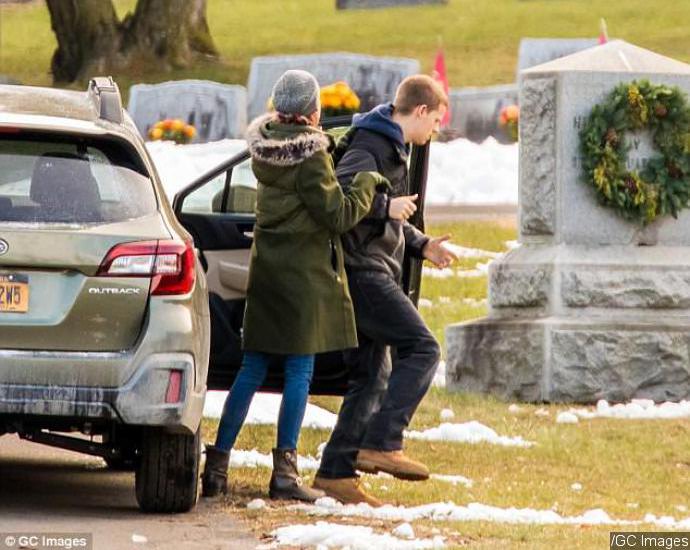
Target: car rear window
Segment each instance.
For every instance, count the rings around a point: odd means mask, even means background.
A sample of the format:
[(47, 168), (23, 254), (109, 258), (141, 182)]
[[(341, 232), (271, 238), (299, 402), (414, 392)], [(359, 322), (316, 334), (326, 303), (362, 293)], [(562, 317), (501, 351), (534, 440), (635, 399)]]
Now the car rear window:
[(0, 223), (96, 224), (118, 222), (147, 216), (157, 212), (157, 203), (152, 183), (123, 147), (115, 143), (83, 140), (70, 141), (63, 138), (38, 137), (32, 138), (0, 138)]

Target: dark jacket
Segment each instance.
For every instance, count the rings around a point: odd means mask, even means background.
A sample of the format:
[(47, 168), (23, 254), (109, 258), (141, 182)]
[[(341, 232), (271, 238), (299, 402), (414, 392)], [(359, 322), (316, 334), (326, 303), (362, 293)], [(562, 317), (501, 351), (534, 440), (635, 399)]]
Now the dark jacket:
[(388, 219), (387, 213), (390, 197), (408, 195), (408, 148), (404, 142), (402, 130), (392, 119), (393, 104), (382, 104), (366, 114), (354, 116), (352, 129), (339, 141), (333, 156), (336, 163), (336, 176), (344, 189), (348, 189), (357, 173), (363, 171), (376, 171), (390, 181), (391, 187), (390, 196), (384, 201), (378, 194), (369, 213), (355, 228), (342, 236), (345, 253), (345, 264), (349, 270), (373, 270), (388, 273), (397, 281), (401, 281), (403, 257), (406, 251), (413, 256), (421, 259), (423, 248), (429, 238), (407, 222)]
[(269, 115), (253, 121), (248, 130), (248, 141), (253, 171), (258, 181), (256, 213), (257, 217), (251, 255), (242, 347), (246, 350), (282, 354), (307, 354), (350, 348), (357, 345), (354, 315), (345, 272), (342, 247), (339, 235), (354, 226), (370, 209), (376, 186), (386, 184), (378, 174), (359, 174), (344, 193), (336, 179), (329, 150), (333, 144), (331, 138), (316, 128), (275, 122)]

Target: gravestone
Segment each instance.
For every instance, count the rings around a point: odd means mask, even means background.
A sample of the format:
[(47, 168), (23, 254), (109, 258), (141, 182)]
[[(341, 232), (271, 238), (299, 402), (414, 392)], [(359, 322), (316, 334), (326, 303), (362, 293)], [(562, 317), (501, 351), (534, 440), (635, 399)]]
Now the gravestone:
[(599, 40), (595, 38), (522, 38), (519, 45), (517, 73), (532, 67), (597, 46)]
[(246, 114), (247, 102), (246, 90), (243, 86), (227, 85), (208, 81), (194, 80), (180, 80), (151, 85), (139, 84), (130, 87), (128, 110), (140, 132), (146, 137), (150, 127), (158, 121), (168, 118), (179, 118), (197, 128), (193, 143), (203, 143), (229, 138), (243, 138), (245, 133), (247, 122)]
[(321, 54), (286, 56), (275, 56), (257, 57), (252, 60), (248, 84), (249, 104), (249, 118), (252, 119), (266, 111), (268, 100), (274, 84), (284, 71), (291, 69), (302, 69), (313, 73), (322, 87), (337, 81), (343, 80), (356, 92), (361, 102), (360, 110), (365, 111), (382, 102), (392, 101), (397, 86), (405, 77), (420, 72), (419, 62), (415, 59), (379, 57), (347, 53), (325, 53)]
[(453, 137), (463, 137), (479, 143), (483, 142), (487, 137), (492, 136), (502, 143), (508, 143), (512, 142), (504, 129), (499, 126), (499, 117), (501, 109), (506, 106), (518, 103), (518, 88), (516, 84), (510, 84), (481, 88), (469, 88), (451, 89), (449, 95), (451, 118), (449, 125)]
[[(511, 399), (559, 402), (593, 402), (599, 399), (619, 401), (635, 398), (674, 401), (690, 397), (690, 210), (682, 210), (677, 219), (662, 217), (645, 227), (626, 220), (611, 209), (600, 205), (590, 185), (582, 181), (578, 132), (596, 104), (603, 102), (617, 84), (648, 78), (652, 83), (674, 85), (690, 93), (690, 66), (621, 41), (616, 41), (523, 71), (520, 84), (519, 246), (489, 266), (489, 313), (485, 319), (447, 327), (447, 379), (451, 388), (492, 393)], [(646, 131), (628, 135), (630, 166), (642, 166), (653, 153)]]
[(404, 6), (413, 6), (425, 4), (447, 4), (447, 0), (336, 0), (336, 9), (361, 9), (380, 8)]

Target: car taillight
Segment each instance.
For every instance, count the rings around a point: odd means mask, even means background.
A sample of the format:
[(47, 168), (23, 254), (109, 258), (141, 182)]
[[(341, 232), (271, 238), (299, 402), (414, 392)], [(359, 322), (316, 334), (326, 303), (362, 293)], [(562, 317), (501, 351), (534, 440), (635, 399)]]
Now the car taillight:
[(192, 290), (195, 280), (195, 263), (194, 250), (192, 242), (181, 243), (174, 241), (144, 241), (117, 245), (110, 250), (103, 261), (96, 276), (111, 277), (150, 277), (152, 280), (150, 294), (155, 295), (176, 295), (187, 294)]

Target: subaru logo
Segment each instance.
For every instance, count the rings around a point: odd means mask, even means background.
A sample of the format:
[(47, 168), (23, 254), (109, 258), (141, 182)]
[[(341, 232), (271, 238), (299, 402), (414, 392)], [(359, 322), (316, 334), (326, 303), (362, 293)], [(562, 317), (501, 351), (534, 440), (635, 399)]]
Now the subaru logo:
[(0, 239), (0, 255), (2, 255), (6, 253), (8, 251), (9, 247), (8, 243), (2, 239)]

